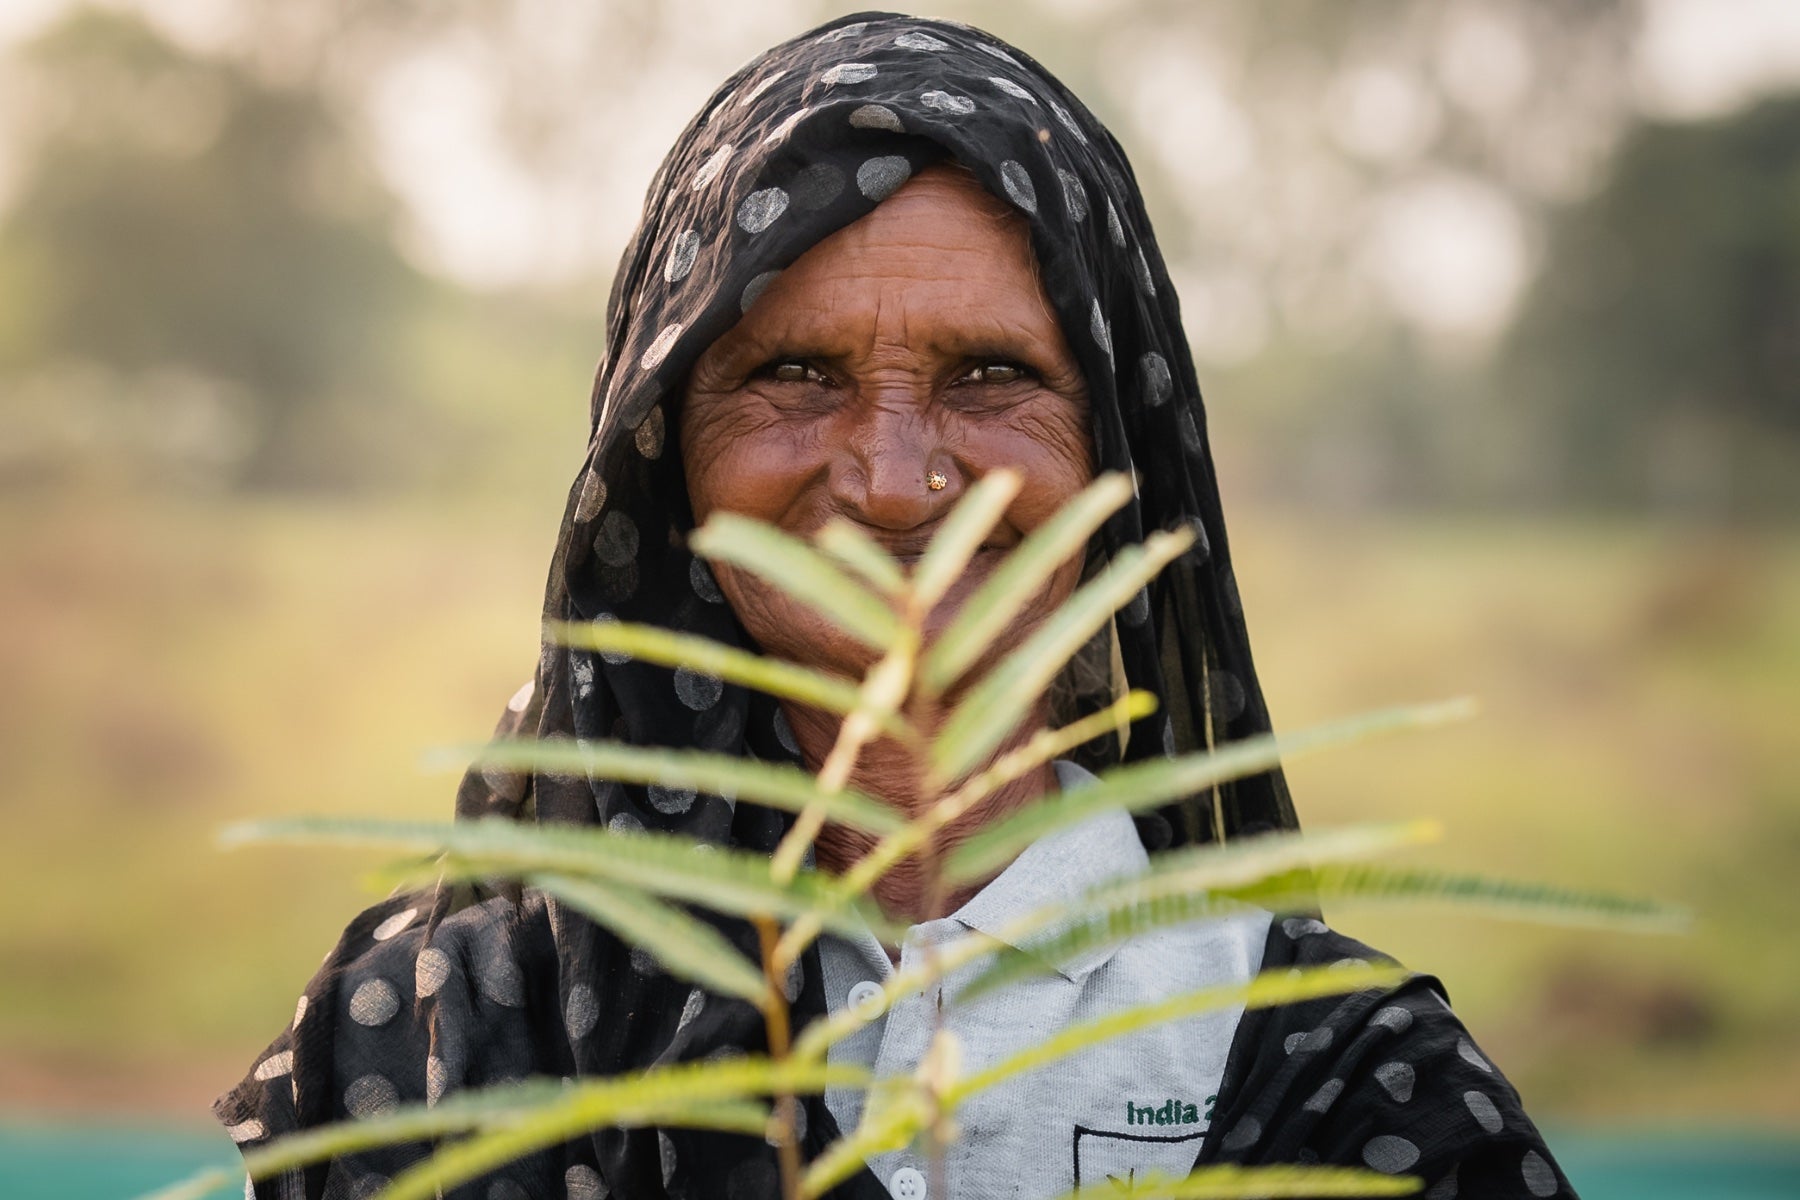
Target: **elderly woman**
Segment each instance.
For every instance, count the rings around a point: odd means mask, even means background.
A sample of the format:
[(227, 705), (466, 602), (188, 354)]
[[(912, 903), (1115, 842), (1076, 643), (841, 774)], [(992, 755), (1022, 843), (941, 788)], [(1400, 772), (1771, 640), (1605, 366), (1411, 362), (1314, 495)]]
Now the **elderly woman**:
[[(686, 548), (686, 535), (713, 511), (742, 512), (803, 536), (845, 518), (906, 562), (974, 480), (1005, 466), (1024, 478), (1019, 496), (939, 613), (946, 618), (1012, 546), (1105, 468), (1133, 473), (1138, 496), (1048, 586), (1009, 635), (1015, 645), (1094, 566), (1151, 529), (1193, 525), (1198, 544), (1120, 614), (1098, 669), (1073, 669), (1058, 695), (1068, 712), (1094, 712), (1122, 681), (1162, 697), (1162, 712), (1016, 783), (945, 836), (949, 843), (1018, 802), (1084, 781), (1089, 767), (1206, 747), (1269, 729), (1247, 644), (1192, 367), (1172, 290), (1127, 162), (1109, 133), (1041, 66), (982, 32), (946, 23), (871, 13), (835, 22), (769, 51), (724, 84), (667, 156), (615, 281), (587, 460), (571, 491), (546, 598), (549, 618), (652, 622), (852, 675), (867, 666), (866, 650), (749, 573), (710, 570)], [(1395, 990), (1184, 1020), (1083, 1052), (966, 1108), (944, 1175), (953, 1197), (1047, 1196), (1215, 1163), (1335, 1163), (1417, 1174), (1435, 1198), (1572, 1195), (1506, 1081), (1475, 1048), (1431, 979)], [(759, 1014), (665, 975), (654, 959), (539, 895), (447, 888), (390, 900), (356, 919), (303, 996), (291, 1027), (216, 1109), (240, 1143), (526, 1075), (591, 1076), (766, 1048)], [(1148, 850), (1296, 827), (1281, 775), (1270, 771), (1145, 819), (1112, 814), (1036, 843), (987, 884), (931, 912), (920, 874), (903, 868), (879, 884), (876, 900), (911, 929), (901, 946), (828, 936), (801, 960), (790, 984), (798, 1022), (846, 1008), (926, 947), (1091, 883), (1143, 870)], [(502, 718), (501, 733), (700, 748), (818, 767), (836, 735), (834, 719), (689, 672), (553, 647)], [(1133, 1003), (1289, 966), (1375, 956), (1314, 920), (1251, 915), (1192, 925), (1087, 955), (999, 997), (949, 1011), (977, 1066), (1073, 1021)], [(508, 1166), (458, 1196), (763, 1198), (778, 1192), (773, 1150), (757, 1138), (685, 1130), (608, 1130)], [(469, 775), (457, 813), (663, 831), (770, 852), (791, 818), (715, 796), (562, 777)], [(933, 1023), (922, 995), (898, 1004), (831, 1052), (890, 1076), (915, 1069)], [(260, 1186), (262, 1197), (359, 1197), (417, 1156), (418, 1150), (365, 1153)], [(919, 769), (902, 746), (878, 742), (861, 758), (853, 785), (905, 811), (920, 806)], [(930, 1187), (917, 1147), (878, 1156), (833, 1195), (921, 1199)], [(835, 1092), (805, 1100), (803, 1150), (814, 1155), (859, 1118), (860, 1096)], [(841, 871), (867, 848), (852, 832), (828, 827), (817, 843), (818, 866)]]

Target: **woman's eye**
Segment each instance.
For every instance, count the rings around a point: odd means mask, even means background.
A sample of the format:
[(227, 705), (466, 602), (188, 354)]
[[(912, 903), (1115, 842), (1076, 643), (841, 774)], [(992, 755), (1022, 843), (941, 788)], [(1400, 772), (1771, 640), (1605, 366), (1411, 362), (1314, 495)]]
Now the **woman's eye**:
[(826, 382), (824, 375), (814, 367), (804, 362), (796, 360), (783, 360), (771, 364), (766, 369), (773, 379), (783, 382), (808, 382), (821, 384)]
[(971, 369), (959, 382), (978, 384), (1008, 384), (1017, 382), (1025, 378), (1027, 374), (1026, 369), (1015, 363), (983, 363)]

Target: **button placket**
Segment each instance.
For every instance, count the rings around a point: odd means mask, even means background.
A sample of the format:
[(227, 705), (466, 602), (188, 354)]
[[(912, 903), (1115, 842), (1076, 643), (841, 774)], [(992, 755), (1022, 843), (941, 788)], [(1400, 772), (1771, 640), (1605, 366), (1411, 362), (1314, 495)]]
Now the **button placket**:
[(889, 1181), (889, 1191), (894, 1200), (926, 1200), (928, 1188), (925, 1176), (915, 1168), (909, 1166), (900, 1168), (894, 1172)]

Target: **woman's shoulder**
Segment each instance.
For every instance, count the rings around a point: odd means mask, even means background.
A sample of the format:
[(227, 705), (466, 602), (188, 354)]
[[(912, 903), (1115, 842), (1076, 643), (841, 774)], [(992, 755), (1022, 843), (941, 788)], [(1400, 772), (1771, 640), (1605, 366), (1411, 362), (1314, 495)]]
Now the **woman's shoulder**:
[[(1478, 1045), (1451, 1006), (1439, 979), (1415, 973), (1395, 987), (1328, 997), (1247, 1013), (1232, 1047), (1203, 1162), (1344, 1164), (1421, 1177), (1434, 1197), (1566, 1197), (1574, 1195), (1528, 1116), (1516, 1090)], [(1303, 914), (1271, 921), (1264, 957), (1264, 971), (1395, 960)]]
[[(292, 1021), (258, 1057), (243, 1079), (214, 1102), (214, 1112), (234, 1141), (247, 1150), (275, 1136), (353, 1117), (372, 1117), (404, 1103), (434, 1102), (450, 1089), (568, 1072), (561, 1003), (554, 987), (556, 955), (547, 901), (540, 892), (479, 892), (442, 888), (392, 897), (354, 917), (297, 1000)], [(386, 1175), (418, 1156), (410, 1147), (346, 1158), (317, 1171), (355, 1174), (342, 1182), (356, 1195), (365, 1175)], [(324, 1179), (308, 1179), (301, 1194), (331, 1194)]]

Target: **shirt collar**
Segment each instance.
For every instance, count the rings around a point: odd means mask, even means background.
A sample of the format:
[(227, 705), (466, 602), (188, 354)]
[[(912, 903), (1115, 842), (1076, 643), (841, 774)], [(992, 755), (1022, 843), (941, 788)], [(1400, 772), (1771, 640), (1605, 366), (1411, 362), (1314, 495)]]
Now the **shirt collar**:
[[(951, 916), (960, 924), (1029, 952), (1067, 927), (1056, 925), (1014, 943), (1001, 935), (1006, 926), (1036, 909), (1073, 898), (1105, 882), (1145, 872), (1149, 859), (1129, 814), (1117, 809), (1103, 812), (1079, 824), (1044, 836), (1021, 853), (1007, 868)], [(1066, 980), (1077, 983), (1112, 957), (1117, 943), (1098, 945), (1053, 965)], [(1059, 760), (1054, 764), (1060, 789), (1070, 791), (1095, 783), (1095, 776), (1073, 762)]]

